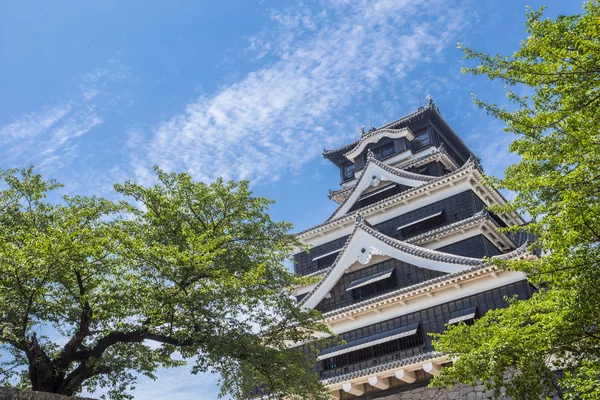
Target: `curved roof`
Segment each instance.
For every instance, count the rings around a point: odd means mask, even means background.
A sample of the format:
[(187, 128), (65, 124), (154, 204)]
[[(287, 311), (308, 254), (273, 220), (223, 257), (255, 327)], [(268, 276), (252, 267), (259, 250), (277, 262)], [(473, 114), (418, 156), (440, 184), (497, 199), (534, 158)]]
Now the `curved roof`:
[[(407, 195), (414, 192), (426, 183), (440, 182), (450, 177), (457, 175), (461, 172), (473, 168), (478, 168), (478, 165), (472, 160), (466, 162), (463, 166), (449, 174), (438, 177), (427, 177), (432, 179), (424, 181), (422, 185), (414, 186), (410, 189), (370, 205), (362, 208), (356, 211), (357, 212), (365, 208), (375, 206), (380, 203), (387, 201), (391, 199)], [(332, 221), (345, 215), (340, 212), (349, 200), (351, 196), (348, 196), (325, 221), (325, 224)], [(423, 177), (424, 175), (409, 173), (383, 164), (389, 172), (391, 170), (401, 171), (405, 174), (411, 174)], [(362, 173), (361, 179), (368, 174)], [(352, 188), (358, 187), (358, 183)]]
[[(386, 124), (374, 131), (365, 132), (364, 135), (368, 135), (374, 132), (387, 129), (398, 130), (408, 126), (409, 124), (427, 116), (432, 118), (439, 123), (445, 134), (453, 139), (458, 146), (468, 154), (472, 154), (472, 152), (456, 132), (450, 126), (441, 115), (437, 107), (431, 99), (428, 104), (405, 116)], [(323, 153), (324, 158), (328, 159), (337, 164), (345, 160), (344, 153), (348, 152), (359, 144), (361, 138), (356, 141), (332, 150), (324, 150)]]
[[(431, 147), (427, 149), (430, 153), (397, 165), (391, 168), (403, 170), (407, 170), (407, 169), (420, 166), (431, 162), (444, 160), (453, 171), (459, 167), (454, 160), (452, 160), (442, 144), (438, 147)], [(346, 195), (353, 189), (354, 185), (348, 187), (329, 191), (329, 198), (332, 199)]]
[[(436, 180), (439, 178), (410, 172), (394, 167), (392, 167), (378, 160), (374, 157), (372, 152), (367, 152), (367, 163), (364, 169), (356, 184), (350, 188), (350, 192), (344, 200), (339, 205), (329, 218), (333, 218), (345, 214), (354, 204), (359, 198), (363, 191), (371, 185), (369, 182), (374, 177), (381, 181), (385, 179), (405, 186), (416, 187)], [(382, 175), (382, 172), (388, 172), (389, 176)]]
[[(324, 284), (333, 287), (346, 268), (363, 256), (370, 258), (370, 254), (365, 254), (367, 246), (372, 255), (372, 251), (376, 245), (378, 251), (411, 264), (444, 272), (454, 272), (481, 264), (482, 260), (474, 258), (455, 255), (425, 248), (396, 239), (383, 234), (375, 229), (359, 215), (356, 220), (355, 227), (337, 256), (332, 266), (310, 292), (301, 300), (300, 305), (304, 306), (313, 307), (317, 305), (320, 297), (314, 305), (314, 301), (310, 301)], [(349, 250), (353, 251), (351, 255)]]
[(414, 135), (407, 126), (401, 129), (386, 129), (388, 128), (377, 129), (361, 136), (361, 137), (355, 146), (349, 151), (343, 154), (348, 160), (354, 160), (359, 155), (360, 155), (369, 144), (375, 143), (384, 138), (390, 138), (397, 139), (406, 137), (409, 141), (414, 139)]
[[(438, 109), (431, 103), (424, 107), (421, 107), (415, 111), (397, 120), (387, 124), (379, 129), (400, 129), (406, 126), (411, 122), (422, 117), (424, 115), (434, 109)], [(335, 158), (336, 155), (342, 155), (350, 150), (356, 146), (360, 141), (360, 139), (353, 142), (335, 149), (323, 151), (323, 156), (328, 159)], [(374, 131), (369, 132), (365, 132), (365, 136), (366, 135)]]
[[(365, 221), (361, 214), (358, 214), (353, 231), (338, 254), (331, 268), (327, 269), (322, 278), (300, 302), (301, 306), (314, 308), (336, 283), (348, 267), (358, 261), (365, 264), (369, 262), (371, 255), (386, 255), (419, 267), (440, 271), (449, 273), (440, 277), (357, 303), (339, 310), (333, 310), (337, 313), (350, 307), (356, 307), (374, 301), (379, 301), (381, 297), (395, 295), (401, 292), (414, 290), (421, 286), (425, 286), (459, 275), (488, 266), (489, 262), (483, 259), (461, 256), (425, 248), (397, 239), (388, 236), (378, 231)], [(506, 259), (512, 259), (526, 252), (530, 243), (526, 243), (514, 251), (491, 258)]]

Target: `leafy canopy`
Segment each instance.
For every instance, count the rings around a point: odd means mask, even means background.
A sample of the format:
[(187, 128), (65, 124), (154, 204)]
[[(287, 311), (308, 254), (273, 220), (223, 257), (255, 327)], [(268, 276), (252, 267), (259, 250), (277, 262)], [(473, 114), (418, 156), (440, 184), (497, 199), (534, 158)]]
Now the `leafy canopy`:
[(45, 197), (60, 186), (54, 181), (45, 181), (30, 169), (0, 172), (0, 315), (0, 383), (68, 395), (104, 388), (112, 399), (128, 398), (138, 374), (152, 377), (157, 368), (183, 365), (185, 357), (193, 360), (193, 372), (219, 372), (222, 391), (236, 398), (248, 398), (257, 386), (265, 393), (296, 398), (328, 398), (312, 368), (315, 356), (287, 346), (291, 342), (306, 341), (314, 330), (326, 331), (317, 312), (298, 308), (295, 299), (288, 294), (291, 287), (305, 282), (288, 271), (283, 263), (298, 244), (290, 232), (291, 224), (272, 221), (268, 213), (269, 200), (253, 196), (246, 182), (195, 182), (187, 173), (169, 174), (156, 168), (157, 184), (146, 187), (129, 181), (114, 188), (128, 200), (117, 203), (95, 197), (63, 196), (61, 201), (51, 202)]
[[(600, 5), (597, 0), (584, 3), (584, 11), (581, 15), (561, 16), (554, 19), (543, 19), (543, 8), (537, 11), (528, 10), (526, 27), (529, 35), (521, 44), (521, 48), (509, 57), (487, 55), (464, 48), (465, 58), (477, 60), (480, 65), (463, 71), (505, 82), (507, 99), (516, 106), (512, 110), (476, 99), (476, 104), (506, 124), (506, 130), (517, 135), (509, 149), (520, 156), (521, 161), (507, 168), (503, 179), (492, 180), (498, 187), (516, 192), (517, 196), (508, 207), (531, 216), (532, 220), (527, 229), (539, 237), (535, 245), (545, 256), (533, 262), (509, 262), (504, 267), (525, 271), (533, 282), (541, 283), (544, 288), (527, 301), (512, 300), (509, 308), (490, 312), (471, 327), (462, 326), (450, 329), (434, 343), (437, 349), (459, 357), (434, 383), (450, 385), (456, 381), (471, 383), (481, 379), (499, 392), (504, 388), (510, 397), (522, 399), (539, 399), (539, 395), (562, 390), (566, 399), (600, 399), (600, 201)], [(511, 381), (505, 381), (504, 373), (514, 367), (519, 372)], [(552, 372), (551, 367), (563, 370), (562, 377)]]

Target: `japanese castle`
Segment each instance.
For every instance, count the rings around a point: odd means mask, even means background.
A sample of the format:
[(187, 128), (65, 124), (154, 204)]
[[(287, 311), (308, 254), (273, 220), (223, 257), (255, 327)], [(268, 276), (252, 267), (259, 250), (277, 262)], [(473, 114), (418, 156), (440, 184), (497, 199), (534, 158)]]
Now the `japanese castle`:
[(497, 228), (524, 224), (524, 220), (517, 214), (495, 214), (486, 207), (505, 203), (503, 196), (485, 183), (478, 159), (442, 117), (434, 103), (429, 99), (429, 104), (402, 118), (378, 128), (362, 132), (357, 140), (338, 149), (325, 151), (322, 155), (340, 169), (341, 188), (329, 192), (329, 198), (338, 204), (334, 212), (322, 223), (297, 234), (298, 239), (312, 248), (294, 255), (296, 274), (319, 277), (318, 283), (296, 289), (295, 294), (301, 306), (320, 310), (329, 328), (346, 343), (321, 350), (315, 370), (334, 399), (374, 399), (422, 387), (451, 360), (443, 354), (435, 352), (428, 333), (442, 333), (448, 324), (471, 323), (491, 309), (506, 307), (505, 296), (517, 295), (522, 299), (529, 298), (535, 289), (521, 272), (502, 270), (486, 261), (489, 256), (510, 259), (534, 257), (527, 250), (526, 234), (512, 235), (497, 232)]

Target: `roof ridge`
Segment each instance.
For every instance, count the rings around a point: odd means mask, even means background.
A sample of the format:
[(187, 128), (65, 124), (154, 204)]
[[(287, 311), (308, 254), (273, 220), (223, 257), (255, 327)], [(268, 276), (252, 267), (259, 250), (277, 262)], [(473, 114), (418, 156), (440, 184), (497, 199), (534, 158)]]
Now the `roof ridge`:
[(336, 258), (331, 267), (323, 277), (300, 302), (299, 305), (302, 306), (315, 293), (334, 270), (341, 257), (342, 257), (356, 233), (359, 229), (392, 247), (417, 257), (434, 260), (440, 262), (446, 262), (452, 264), (461, 264), (467, 266), (481, 266), (486, 260), (474, 258), (454, 255), (436, 250), (429, 249), (405, 242), (388, 236), (375, 229), (371, 224), (366, 221), (361, 213), (357, 213), (355, 224), (352, 232), (348, 237), (344, 245), (338, 253)]
[(383, 371), (392, 369), (407, 365), (408, 365), (444, 356), (444, 354), (436, 351), (432, 351), (424, 353), (418, 355), (388, 362), (337, 376), (321, 380), (324, 385), (329, 385), (363, 376), (372, 375)]
[[(432, 279), (421, 282), (392, 291), (343, 307), (323, 313), (324, 318), (343, 313), (357, 308), (362, 307), (402, 294), (411, 292), (421, 288), (445, 281), (460, 277), (465, 274), (475, 272), (487, 268), (493, 267), (493, 265), (488, 261), (489, 259), (481, 259), (481, 263), (466, 269), (452, 273), (442, 275)], [(491, 257), (490, 259), (496, 259), (507, 260), (519, 257), (528, 252), (528, 244), (524, 244), (518, 248), (508, 253), (502, 255)]]
[[(386, 129), (390, 129), (391, 126), (395, 125), (415, 117), (428, 111), (433, 109), (437, 109), (433, 103), (430, 103), (426, 106), (420, 107), (416, 110), (396, 120), (386, 124), (379, 128), (374, 131), (365, 132), (365, 137), (370, 133)], [(349, 144), (347, 144), (336, 149), (332, 149), (330, 150), (324, 149), (323, 156), (340, 152), (349, 148), (355, 146), (359, 143), (362, 138), (361, 134), (361, 138)], [(400, 130), (399, 128), (395, 130)], [(391, 128), (392, 129), (396, 128)]]
[[(454, 255), (454, 254), (442, 252), (434, 249), (430, 249), (409, 243), (386, 235), (382, 233), (374, 228), (363, 223), (359, 223), (359, 227), (368, 233), (389, 245), (410, 254), (423, 258), (428, 258), (438, 261), (448, 262), (454, 264), (477, 265), (482, 263), (484, 259)], [(424, 257), (424, 255), (430, 256), (428, 257)]]
[[(349, 196), (341, 203), (338, 206), (330, 216), (326, 219), (324, 223), (315, 226), (298, 233), (299, 234), (306, 232), (315, 228), (322, 225), (326, 224), (335, 220), (362, 210), (367, 207), (373, 207), (383, 202), (405, 195), (422, 188), (422, 186), (418, 186), (399, 193), (395, 195), (386, 198), (367, 206), (361, 208), (353, 212), (334, 218), (333, 217), (341, 208), (346, 202), (350, 196)], [(438, 177), (426, 183), (433, 183), (439, 181), (448, 177), (456, 175), (461, 172), (469, 168), (476, 168), (480, 169), (479, 165), (475, 163), (474, 158), (471, 157), (459, 168), (449, 174)], [(361, 178), (366, 174), (362, 173)], [(357, 187), (358, 183), (353, 187)]]

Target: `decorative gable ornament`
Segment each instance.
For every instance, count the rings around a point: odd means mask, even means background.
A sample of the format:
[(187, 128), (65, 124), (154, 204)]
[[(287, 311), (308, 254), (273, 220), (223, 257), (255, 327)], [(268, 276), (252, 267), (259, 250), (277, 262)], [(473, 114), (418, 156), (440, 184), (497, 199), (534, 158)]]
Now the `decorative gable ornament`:
[(368, 264), (371, 260), (373, 255), (376, 255), (385, 256), (386, 254), (376, 248), (372, 246), (367, 247), (362, 247), (358, 253), (356, 257), (357, 261), (362, 264), (364, 265)]
[(380, 184), (382, 180), (390, 180), (388, 179), (382, 175), (381, 176), (373, 175), (372, 175), (370, 183), (370, 186), (375, 187), (376, 187)]

